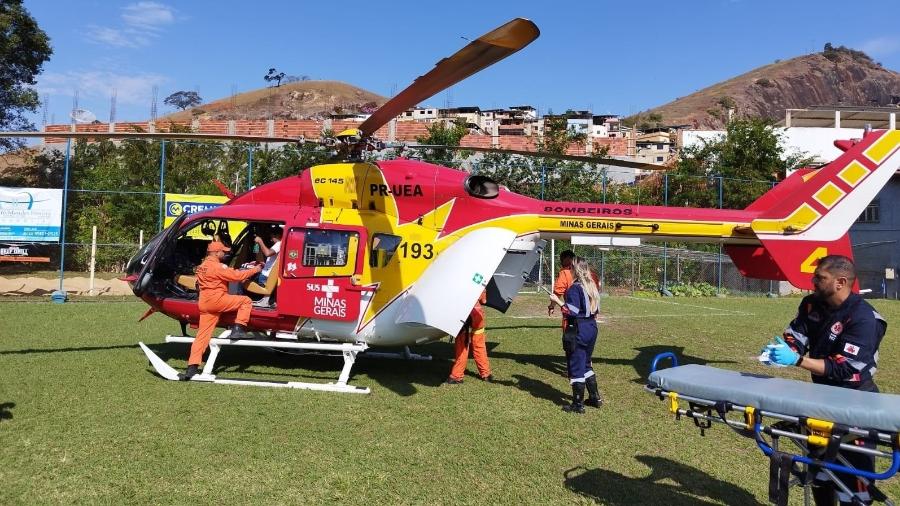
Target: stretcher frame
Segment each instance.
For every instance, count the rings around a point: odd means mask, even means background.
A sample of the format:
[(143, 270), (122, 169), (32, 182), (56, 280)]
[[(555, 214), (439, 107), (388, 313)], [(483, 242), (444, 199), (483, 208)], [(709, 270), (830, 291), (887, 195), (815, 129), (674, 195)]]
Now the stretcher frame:
[[(837, 477), (836, 473), (843, 473), (855, 476), (866, 484), (871, 498), (893, 506), (893, 501), (888, 498), (876, 487), (875, 482), (893, 477), (900, 468), (900, 433), (863, 429), (811, 418), (767, 411), (722, 400), (703, 399), (664, 389), (648, 383), (644, 390), (669, 403), (668, 409), (678, 421), (683, 416), (692, 419), (702, 435), (715, 423), (727, 425), (741, 436), (754, 439), (758, 447), (765, 456), (771, 458), (778, 455), (790, 457), (792, 479), (790, 484), (803, 487), (804, 493), (804, 505), (810, 505), (810, 490), (813, 480), (808, 466), (816, 466), (818, 472), (822, 473), (844, 494), (850, 497), (853, 504), (862, 504), (865, 499), (858, 493), (851, 490)], [(889, 468), (881, 473), (866, 471), (853, 467), (837, 450), (859, 453), (878, 458), (892, 459)], [(678, 367), (677, 357), (671, 351), (658, 355), (652, 360), (650, 373), (655, 373), (661, 360), (671, 359), (672, 367)], [(779, 438), (787, 438), (801, 454), (786, 453), (779, 450)], [(788, 423), (799, 428), (800, 432), (790, 431), (772, 424), (764, 424), (766, 418)], [(786, 502), (788, 490), (784, 490), (781, 499), (777, 498), (770, 482), (770, 502), (781, 504)], [(827, 448), (830, 458), (822, 459), (811, 456), (811, 447), (818, 451)], [(875, 449), (849, 444), (856, 439), (862, 439), (875, 445)], [(729, 418), (730, 413), (741, 413), (741, 419)], [(794, 463), (801, 464), (802, 470), (798, 473), (793, 467)], [(771, 442), (766, 441), (762, 434), (770, 436)], [(682, 402), (688, 403), (688, 408), (682, 407)]]

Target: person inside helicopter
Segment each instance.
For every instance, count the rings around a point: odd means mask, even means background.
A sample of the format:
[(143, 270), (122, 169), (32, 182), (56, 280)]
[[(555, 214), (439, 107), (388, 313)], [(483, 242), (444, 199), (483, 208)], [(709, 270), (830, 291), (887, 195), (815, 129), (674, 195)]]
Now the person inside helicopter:
[[(265, 259), (262, 270), (255, 280), (245, 283), (244, 288), (246, 292), (264, 295), (254, 303), (255, 307), (269, 308), (274, 306), (274, 296), (278, 280), (277, 275), (283, 232), (281, 225), (272, 225), (267, 229), (263, 229), (263, 236), (257, 235), (253, 237), (254, 250), (258, 249), (258, 255)], [(271, 241), (271, 247), (266, 243)]]

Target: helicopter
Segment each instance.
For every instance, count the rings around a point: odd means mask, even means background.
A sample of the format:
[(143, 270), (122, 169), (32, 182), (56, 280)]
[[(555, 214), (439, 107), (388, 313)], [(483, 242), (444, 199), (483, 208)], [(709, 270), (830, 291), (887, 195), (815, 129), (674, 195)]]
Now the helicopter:
[[(743, 210), (545, 201), (513, 193), (488, 177), (411, 159), (364, 161), (362, 153), (380, 146), (373, 133), (406, 109), (527, 46), (540, 35), (536, 24), (519, 17), (478, 38), (419, 78), (353, 129), (338, 133), (336, 142), (346, 161), (313, 166), (297, 175), (261, 185), (235, 196), (223, 188), (230, 200), (217, 208), (181, 217), (138, 250), (128, 263), (125, 277), (135, 294), (150, 306), (145, 318), (156, 311), (181, 323), (181, 335), (166, 337), (166, 342), (191, 343), (186, 327), (199, 323), (195, 267), (202, 261), (208, 244), (215, 239), (232, 248), (228, 264), (235, 268), (255, 259), (254, 236), (275, 226), (283, 230), (281, 249), (266, 285), (248, 284), (247, 292), (276, 298), (274, 307), (253, 307), (248, 328), (259, 333), (256, 339), (229, 339), (229, 329), (210, 341), (210, 355), (202, 372), (191, 381), (284, 387), (368, 394), (369, 389), (348, 384), (351, 370), (359, 354), (377, 355), (368, 348), (403, 347), (402, 358), (428, 359), (410, 352), (408, 346), (433, 342), (458, 333), (483, 290), (489, 307), (505, 312), (534, 267), (548, 239), (567, 239), (587, 244), (614, 246), (631, 240), (719, 243), (744, 276), (788, 281), (800, 289), (811, 289), (811, 275), (819, 258), (831, 254), (853, 255), (847, 230), (900, 166), (900, 131), (871, 131), (858, 140), (835, 143), (845, 153), (823, 167), (796, 171)], [(279, 382), (227, 379), (213, 373), (222, 346), (271, 348), (342, 354), (345, 363), (336, 383)], [(234, 138), (208, 134), (66, 134), (54, 132), (53, 137)], [(155, 370), (166, 379), (177, 380), (177, 372), (144, 344), (138, 343)], [(218, 326), (227, 328), (233, 323), (234, 314), (223, 314)], [(285, 139), (241, 136), (242, 140), (277, 142)]]

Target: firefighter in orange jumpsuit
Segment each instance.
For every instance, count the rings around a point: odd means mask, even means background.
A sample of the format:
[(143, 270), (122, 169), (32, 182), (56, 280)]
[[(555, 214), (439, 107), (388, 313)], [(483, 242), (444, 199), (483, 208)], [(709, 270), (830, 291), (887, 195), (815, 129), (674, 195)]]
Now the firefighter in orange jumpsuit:
[(447, 381), (448, 384), (461, 384), (466, 367), (470, 348), (476, 363), (480, 379), (487, 381), (493, 381), (487, 354), (484, 311), (481, 305), (486, 303), (486, 293), (483, 291), (471, 312), (466, 322), (456, 338), (455, 345), (455, 361)]
[(249, 297), (228, 294), (228, 282), (242, 281), (259, 273), (262, 267), (258, 265), (246, 270), (237, 270), (229, 268), (221, 261), (230, 249), (220, 242), (214, 241), (207, 246), (207, 256), (196, 270), (197, 282), (200, 291), (198, 308), (200, 312), (199, 329), (191, 347), (186, 372), (178, 376), (182, 380), (188, 380), (199, 372), (199, 365), (222, 313), (237, 311), (234, 323), (229, 338), (238, 339), (246, 337), (246, 324), (248, 323), (253, 303)]

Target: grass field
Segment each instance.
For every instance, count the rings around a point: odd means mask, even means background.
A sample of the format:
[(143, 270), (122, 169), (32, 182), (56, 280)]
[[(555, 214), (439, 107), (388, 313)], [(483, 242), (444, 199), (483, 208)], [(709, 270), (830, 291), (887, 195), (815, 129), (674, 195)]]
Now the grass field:
[[(719, 425), (702, 438), (690, 420), (674, 421), (662, 403), (641, 389), (652, 357), (660, 351), (675, 350), (684, 362), (772, 374), (753, 360), (761, 346), (793, 316), (799, 299), (667, 299), (607, 298), (594, 363), (607, 404), (580, 417), (560, 411), (569, 391), (560, 350), (558, 320), (546, 318), (544, 297), (521, 296), (506, 315), (488, 312), (488, 339), (496, 383), (487, 384), (470, 375), (462, 386), (442, 385), (451, 364), (451, 346), (444, 341), (415, 350), (435, 356), (432, 362), (359, 359), (351, 383), (373, 388), (369, 396), (164, 381), (152, 373), (136, 342), (160, 343), (165, 333), (177, 333), (177, 323), (158, 315), (137, 323), (146, 306), (132, 300), (59, 304), (43, 302), (0, 302), (0, 504), (70, 503), (235, 504), (413, 504), (570, 503), (639, 504), (767, 504), (768, 463), (752, 442)], [(342, 361), (327, 357), (290, 357), (266, 351), (225, 349), (220, 356), (218, 373), (241, 378), (334, 380)], [(883, 392), (900, 392), (899, 303), (873, 302), (892, 324), (882, 346), (878, 382)], [(187, 345), (153, 344), (153, 348), (174, 367), (184, 368)], [(900, 499), (900, 479), (883, 485), (889, 496)], [(776, 371), (804, 380), (801, 371)], [(798, 488), (790, 502), (801, 505)]]

